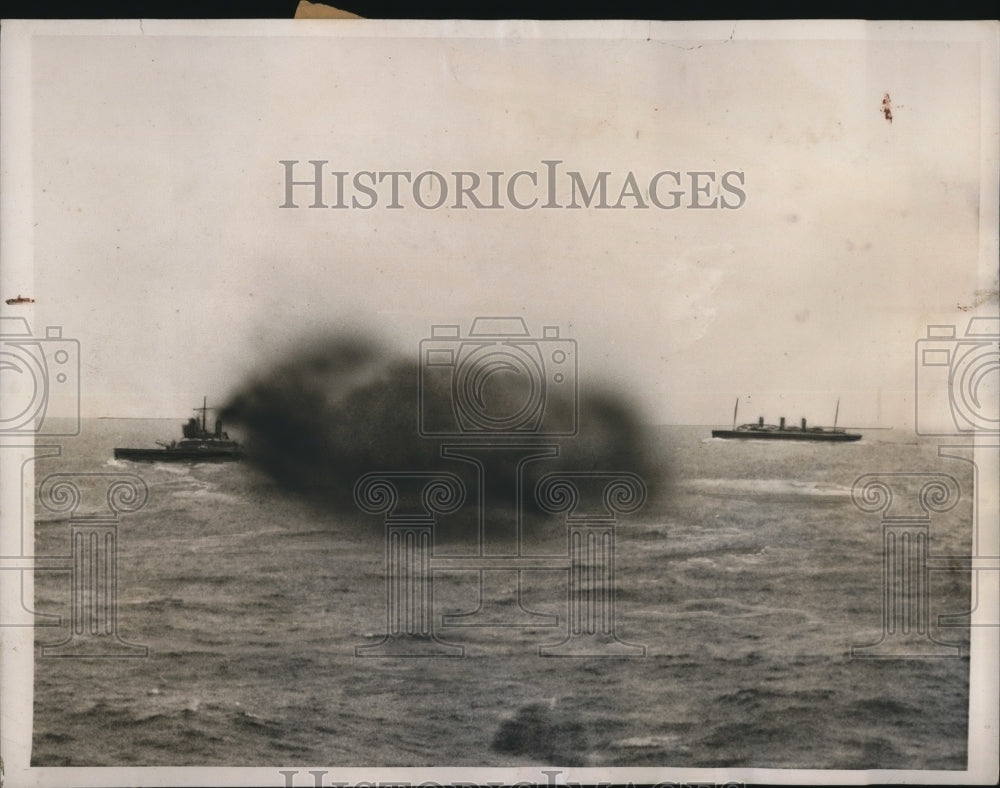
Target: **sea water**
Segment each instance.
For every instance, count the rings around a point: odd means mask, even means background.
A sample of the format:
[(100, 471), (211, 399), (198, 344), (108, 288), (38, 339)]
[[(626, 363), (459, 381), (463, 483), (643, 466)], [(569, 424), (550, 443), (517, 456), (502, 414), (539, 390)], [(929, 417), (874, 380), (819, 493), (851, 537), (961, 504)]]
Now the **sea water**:
[[(898, 431), (872, 431), (849, 445), (712, 440), (707, 427), (651, 427), (647, 435), (668, 480), (659, 497), (619, 520), (615, 533), (615, 631), (619, 640), (644, 648), (644, 657), (540, 657), (538, 647), (565, 638), (568, 577), (561, 566), (521, 572), (521, 602), (543, 616), (538, 627), (441, 627), (442, 617), (476, 608), (478, 572), (444, 572), (434, 575), (434, 625), (440, 639), (464, 648), (464, 658), (362, 658), (354, 648), (378, 642), (386, 629), (385, 528), (377, 515), (331, 512), (283, 493), (249, 464), (137, 464), (112, 460), (114, 446), (145, 446), (177, 436), (173, 421), (84, 420), (80, 435), (63, 441), (61, 454), (34, 463), (38, 484), (50, 473), (138, 474), (149, 489), (148, 503), (118, 524), (118, 636), (149, 651), (145, 658), (104, 659), (43, 657), (42, 648), (69, 638), (71, 573), (58, 568), (35, 572), (35, 610), (60, 623), (36, 628), (32, 764), (42, 766), (179, 765), (500, 766), (504, 765), (963, 769), (966, 759), (969, 628), (940, 626), (938, 616), (966, 612), (971, 604), (969, 572), (935, 568), (928, 586), (930, 637), (960, 646), (958, 658), (852, 659), (852, 646), (878, 641), (882, 634), (883, 538), (879, 514), (859, 511), (850, 497), (854, 480), (866, 473), (947, 473), (961, 484), (962, 498), (954, 509), (931, 519), (930, 554), (938, 557), (970, 555), (973, 490), (971, 465), (938, 457), (936, 444)], [(70, 553), (69, 515), (36, 508), (35, 554), (64, 556)], [(509, 571), (507, 594), (516, 600), (518, 575)]]

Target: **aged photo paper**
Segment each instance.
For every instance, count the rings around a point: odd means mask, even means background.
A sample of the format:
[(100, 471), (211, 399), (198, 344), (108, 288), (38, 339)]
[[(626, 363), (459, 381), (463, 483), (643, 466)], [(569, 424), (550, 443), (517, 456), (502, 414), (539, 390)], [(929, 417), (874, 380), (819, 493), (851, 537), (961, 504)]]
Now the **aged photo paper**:
[(5, 786), (268, 785), (287, 788), (407, 785), (996, 783), (998, 756), (1000, 325), (997, 293), (998, 23), (730, 22), (387, 22), (347, 19), (273, 22), (5, 22), (0, 29), (0, 166), (0, 753)]

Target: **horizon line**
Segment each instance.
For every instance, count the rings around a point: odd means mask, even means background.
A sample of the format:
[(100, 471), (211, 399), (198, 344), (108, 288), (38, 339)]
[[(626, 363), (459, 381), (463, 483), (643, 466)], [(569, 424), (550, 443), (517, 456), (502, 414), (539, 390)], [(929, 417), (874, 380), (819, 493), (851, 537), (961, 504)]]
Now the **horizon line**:
[[(101, 416), (81, 416), (82, 419), (109, 420), (151, 420), (174, 421), (184, 418), (180, 416), (169, 417), (137, 416), (115, 416), (103, 415)], [(670, 422), (651, 422), (641, 424), (647, 427), (694, 427), (715, 428), (727, 426), (717, 422), (708, 423)], [(858, 426), (848, 425), (837, 429), (870, 430), (893, 430), (896, 426)], [(546, 437), (558, 438), (577, 437), (573, 435), (555, 435)], [(525, 433), (526, 438), (532, 433)], [(816, 425), (825, 427), (827, 425)], [(519, 435), (511, 437), (522, 437)]]

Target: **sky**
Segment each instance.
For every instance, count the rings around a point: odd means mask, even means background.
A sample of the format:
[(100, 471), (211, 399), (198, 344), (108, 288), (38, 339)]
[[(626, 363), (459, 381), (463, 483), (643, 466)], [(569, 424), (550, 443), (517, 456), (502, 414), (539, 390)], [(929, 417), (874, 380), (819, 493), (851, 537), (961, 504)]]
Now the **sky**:
[[(915, 345), (931, 323), (964, 326), (971, 315), (996, 313), (995, 227), (982, 222), (995, 208), (995, 86), (986, 49), (977, 36), (846, 27), (756, 38), (762, 28), (712, 25), (699, 41), (678, 28), (625, 25), (571, 38), (547, 36), (544, 26), (510, 28), (519, 34), (500, 38), (486, 25), (452, 37), (400, 36), (384, 25), (356, 28), (348, 35), (271, 35), (184, 35), (154, 23), (105, 35), (38, 36), (29, 49), (30, 126), (30, 210), (15, 216), (30, 265), (6, 265), (4, 291), (31, 291), (36, 303), (23, 311), (36, 334), (53, 324), (80, 342), (81, 406), (84, 416), (182, 417), (205, 396), (219, 402), (313, 335), (358, 330), (413, 358), (435, 324), (460, 324), (464, 337), (475, 316), (519, 315), (535, 338), (549, 325), (577, 343), (579, 384), (609, 383), (628, 393), (651, 423), (728, 424), (737, 397), (744, 415), (830, 423), (839, 398), (841, 425), (912, 427), (915, 387), (930, 384), (915, 371)], [(407, 171), (540, 172), (549, 159), (591, 181), (603, 170), (615, 186), (631, 171), (643, 187), (659, 171), (739, 172), (746, 201), (737, 209), (421, 209), (407, 196), (404, 209), (373, 208), (309, 209), (307, 190), (296, 191), (300, 209), (284, 209), (284, 160), (298, 160), (302, 178), (311, 159), (329, 161), (329, 171)], [(889, 94), (891, 123), (882, 110)]]

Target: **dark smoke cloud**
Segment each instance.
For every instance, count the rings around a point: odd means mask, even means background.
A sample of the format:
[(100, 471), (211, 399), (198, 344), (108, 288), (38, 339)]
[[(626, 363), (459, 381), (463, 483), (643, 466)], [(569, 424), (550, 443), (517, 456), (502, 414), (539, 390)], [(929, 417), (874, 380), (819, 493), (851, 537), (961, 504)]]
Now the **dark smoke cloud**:
[[(272, 477), (284, 489), (335, 510), (358, 512), (353, 500), (353, 486), (363, 474), (374, 471), (447, 470), (464, 477), (474, 490), (475, 476), (472, 466), (440, 457), (441, 444), (463, 442), (425, 437), (419, 434), (418, 361), (391, 354), (364, 337), (340, 335), (310, 343), (243, 386), (223, 409), (223, 418), (241, 424), (247, 436), (247, 459)], [(529, 489), (545, 473), (562, 470), (628, 471), (640, 475), (654, 494), (658, 479), (637, 413), (620, 394), (579, 384), (578, 429), (577, 436), (534, 441), (559, 444), (559, 457), (528, 464), (525, 481)], [(423, 412), (426, 420), (453, 419), (452, 390), (444, 381), (425, 379)], [(504, 403), (524, 397), (522, 382), (514, 376), (499, 375), (489, 382), (490, 407), (505, 408)], [(491, 463), (487, 455), (486, 476), (498, 490), (514, 482), (509, 462)], [(548, 416), (562, 423), (573, 402), (552, 395), (546, 404)]]

